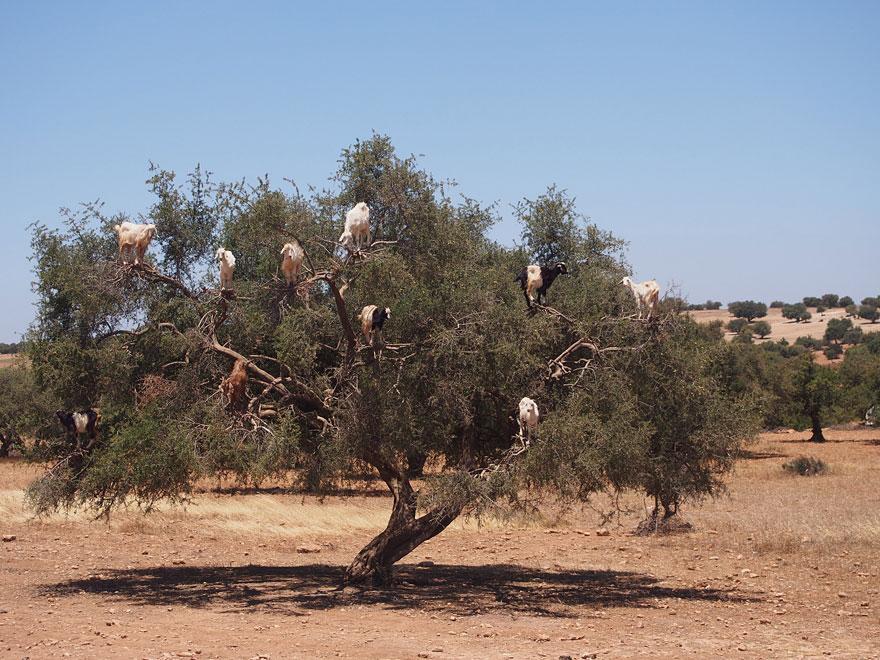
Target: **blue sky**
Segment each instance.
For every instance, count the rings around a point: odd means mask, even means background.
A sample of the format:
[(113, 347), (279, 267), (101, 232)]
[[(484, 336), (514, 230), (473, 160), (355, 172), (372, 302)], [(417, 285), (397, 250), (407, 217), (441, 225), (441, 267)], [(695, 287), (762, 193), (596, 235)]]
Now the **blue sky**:
[(182, 174), (199, 162), (221, 179), (269, 175), (319, 185), (334, 171), (339, 150), (374, 130), (390, 134), (401, 152), (424, 154), (422, 163), (437, 176), (456, 178), (462, 192), (486, 202), (498, 201), (505, 220), (494, 233), (507, 243), (517, 236), (508, 205), (555, 183), (575, 194), (582, 212), (630, 242), (629, 257), (637, 277), (678, 284), (689, 300), (792, 299), (831, 291), (859, 298), (880, 293), (880, 2), (593, 3), (290, 3), (286, 2), (6, 3), (0, 5), (0, 279), (0, 342), (15, 339), (33, 317), (27, 224), (35, 220), (56, 224), (58, 208), (101, 197), (110, 211), (143, 212), (150, 201), (144, 183), (149, 159)]

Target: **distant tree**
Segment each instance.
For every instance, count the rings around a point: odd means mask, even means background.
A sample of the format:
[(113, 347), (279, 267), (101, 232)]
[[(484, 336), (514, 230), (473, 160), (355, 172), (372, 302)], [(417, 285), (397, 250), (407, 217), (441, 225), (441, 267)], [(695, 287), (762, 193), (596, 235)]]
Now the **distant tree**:
[(839, 344), (830, 344), (824, 348), (823, 352), (826, 357), (830, 360), (834, 360), (839, 358), (844, 352), (843, 347)]
[(811, 314), (807, 309), (805, 304), (801, 303), (794, 303), (796, 304), (784, 305), (782, 313), (783, 317), (798, 322), (809, 320), (811, 318)]
[(764, 303), (748, 300), (750, 301), (739, 301), (729, 303), (728, 308), (729, 312), (734, 316), (740, 318), (745, 318), (749, 323), (756, 318), (766, 316), (767, 312), (767, 307)]
[(847, 317), (856, 317), (858, 314), (858, 306), (854, 304), (848, 304), (845, 308), (845, 310)]
[(742, 329), (748, 325), (748, 321), (743, 318), (735, 318), (730, 320), (727, 324), (727, 329), (731, 332), (735, 333), (739, 333)]
[(738, 343), (751, 344), (754, 342), (754, 333), (752, 329), (749, 325), (744, 325), (737, 333), (734, 341)]
[(864, 304), (859, 307), (858, 316), (863, 319), (870, 321), (872, 324), (876, 322), (878, 318), (878, 307)]
[(796, 339), (795, 344), (811, 350), (817, 350), (821, 349), (823, 345), (822, 341), (816, 338), (807, 336), (801, 336)]
[(835, 308), (840, 306), (839, 301), (839, 297), (837, 294), (827, 293), (821, 297), (822, 305), (828, 308)]
[(824, 335), (825, 342), (840, 342), (843, 338), (846, 332), (853, 327), (851, 321), (846, 318), (833, 318), (828, 321)]
[(832, 369), (817, 365), (811, 353), (803, 357), (793, 377), (794, 394), (795, 398), (800, 404), (802, 413), (810, 420), (812, 431), (811, 442), (825, 442), (822, 427), (822, 418), (835, 403), (837, 390), (836, 374)]
[(827, 309), (823, 304), (819, 304), (821, 305), (816, 306), (816, 312), (819, 313), (823, 313), (828, 310)]
[(772, 331), (770, 324), (766, 321), (759, 320), (751, 325), (752, 331), (761, 338), (763, 339), (770, 335)]
[(0, 343), (0, 354), (14, 354), (20, 352), (21, 348), (21, 342), (17, 343)]
[(848, 307), (854, 303), (853, 299), (849, 296), (842, 296), (839, 300), (837, 306), (844, 308)]
[(813, 296), (803, 297), (803, 304), (807, 307), (816, 307), (821, 304), (821, 298)]
[(717, 310), (721, 308), (722, 304), (720, 301), (707, 300), (705, 304), (705, 309), (710, 310)]
[(861, 300), (861, 305), (865, 306), (876, 307), (880, 307), (880, 298), (876, 297), (866, 297)]
[(841, 340), (841, 343), (851, 345), (862, 343), (863, 337), (863, 332), (861, 327), (850, 327), (844, 334)]
[(771, 301), (770, 307), (771, 309), (780, 308), (780, 309), (784, 307), (785, 303), (782, 301), (777, 300), (772, 302)]

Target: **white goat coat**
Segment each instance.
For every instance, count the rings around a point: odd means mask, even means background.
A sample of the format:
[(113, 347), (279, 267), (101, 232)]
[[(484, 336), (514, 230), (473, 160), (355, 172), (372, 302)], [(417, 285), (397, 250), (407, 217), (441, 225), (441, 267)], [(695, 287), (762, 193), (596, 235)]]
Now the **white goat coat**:
[(156, 233), (156, 229), (155, 224), (139, 224), (126, 221), (114, 226), (118, 238), (119, 250), (119, 258), (122, 263), (127, 263), (126, 258), (126, 253), (134, 252), (134, 264), (138, 264), (142, 262), (146, 251), (152, 239)]
[(540, 289), (543, 284), (543, 279), (541, 273), (541, 269), (539, 265), (533, 264), (528, 266), (527, 267), (527, 280), (526, 289), (528, 297), (531, 301), (535, 300), (534, 295), (537, 290)]
[(293, 284), (298, 277), (301, 269), (304, 257), (304, 251), (298, 241), (294, 240), (285, 244), (281, 251), (282, 258), (281, 269), (284, 276), (288, 284)]
[(654, 312), (655, 313), (659, 302), (660, 286), (655, 280), (649, 280), (639, 283), (635, 282), (628, 277), (624, 277), (620, 282), (628, 287), (633, 294), (636, 304), (639, 318), (641, 318), (643, 308), (647, 309), (649, 319)]
[(339, 243), (343, 245), (350, 253), (359, 250), (364, 246), (370, 244), (369, 207), (365, 202), (360, 202), (346, 213), (344, 230), (339, 239)]
[(518, 419), (520, 430), (520, 434), (526, 437), (531, 437), (537, 428), (539, 417), (539, 412), (538, 407), (535, 401), (528, 397), (523, 397), (519, 403), (519, 415)]
[(220, 246), (216, 253), (216, 257), (219, 263), (220, 271), (221, 290), (232, 288), (232, 279), (235, 268), (236, 261), (232, 252)]

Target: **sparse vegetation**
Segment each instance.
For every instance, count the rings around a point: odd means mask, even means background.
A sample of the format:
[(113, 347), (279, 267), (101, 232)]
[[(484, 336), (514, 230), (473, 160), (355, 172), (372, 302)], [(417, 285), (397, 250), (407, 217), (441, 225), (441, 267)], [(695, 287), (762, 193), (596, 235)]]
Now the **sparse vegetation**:
[(765, 321), (757, 321), (751, 325), (752, 331), (762, 339), (763, 339), (770, 335), (772, 331), (772, 329), (769, 323)]
[(813, 476), (823, 474), (829, 469), (823, 460), (810, 456), (799, 456), (783, 464), (782, 468), (789, 473), (802, 476)]
[(729, 302), (728, 309), (733, 316), (739, 318), (743, 318), (750, 322), (756, 319), (767, 315), (767, 306), (763, 303), (749, 300), (746, 301)]
[(813, 316), (807, 309), (806, 305), (802, 303), (796, 303), (789, 305), (784, 305), (782, 313), (783, 317), (798, 322), (809, 320)]

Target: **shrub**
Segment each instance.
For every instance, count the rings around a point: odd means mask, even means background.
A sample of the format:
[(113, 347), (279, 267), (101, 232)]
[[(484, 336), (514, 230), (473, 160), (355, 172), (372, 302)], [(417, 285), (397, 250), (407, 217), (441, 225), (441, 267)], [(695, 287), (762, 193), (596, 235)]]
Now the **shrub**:
[(747, 319), (748, 322), (767, 315), (767, 307), (764, 303), (748, 300), (750, 301), (740, 301), (728, 303), (728, 309), (733, 316)]
[(850, 304), (845, 307), (846, 316), (853, 317), (857, 316), (858, 312), (858, 307), (854, 304)]
[(850, 327), (844, 334), (841, 340), (841, 343), (851, 345), (862, 343), (863, 337), (863, 332), (861, 327)]
[(782, 301), (777, 300), (772, 302), (771, 302), (769, 307), (772, 309), (778, 308), (782, 309), (785, 305), (786, 304)]
[(876, 322), (878, 318), (878, 310), (876, 306), (873, 306), (864, 304), (858, 308), (858, 316), (863, 319), (868, 320), (872, 323)]
[(734, 341), (741, 343), (749, 344), (753, 343), (753, 338), (754, 334), (750, 326), (745, 326), (740, 329), (735, 338)]
[(824, 305), (820, 304), (821, 305), (816, 306), (816, 309), (817, 313), (822, 313), (828, 310), (826, 308)]
[(831, 344), (826, 346), (824, 350), (824, 355), (830, 360), (834, 360), (839, 358), (844, 352), (843, 347), (839, 344)]
[(743, 318), (736, 318), (731, 320), (727, 324), (727, 329), (731, 332), (738, 333), (744, 328), (748, 325), (748, 321)]
[(766, 321), (758, 321), (751, 325), (752, 331), (761, 338), (763, 339), (770, 335), (772, 331), (770, 324)]
[(813, 296), (803, 297), (803, 304), (807, 307), (816, 307), (822, 303), (821, 299), (817, 297)]
[(701, 304), (688, 304), (686, 308), (688, 312), (689, 311), (700, 311), (705, 309), (705, 305)]
[(705, 309), (710, 310), (717, 310), (721, 308), (722, 304), (720, 301), (715, 301), (707, 300), (705, 304)]
[(835, 308), (839, 306), (839, 296), (836, 294), (826, 293), (821, 297), (822, 305), (828, 308)]
[(880, 307), (880, 298), (876, 297), (867, 297), (862, 299), (861, 303), (863, 306)]
[(824, 335), (825, 342), (839, 342), (848, 330), (852, 328), (852, 322), (846, 318), (835, 318), (828, 321)]
[(789, 473), (802, 476), (813, 476), (825, 473), (828, 469), (827, 464), (819, 458), (808, 456), (799, 456), (783, 464), (782, 468)]
[(815, 350), (819, 350), (823, 345), (822, 341), (813, 337), (805, 336), (801, 336), (796, 339), (795, 345), (802, 346), (808, 349)]
[(805, 321), (811, 319), (811, 313), (806, 309), (806, 305), (802, 303), (797, 303), (789, 305), (784, 305), (782, 313), (784, 318), (788, 318), (797, 322)]

